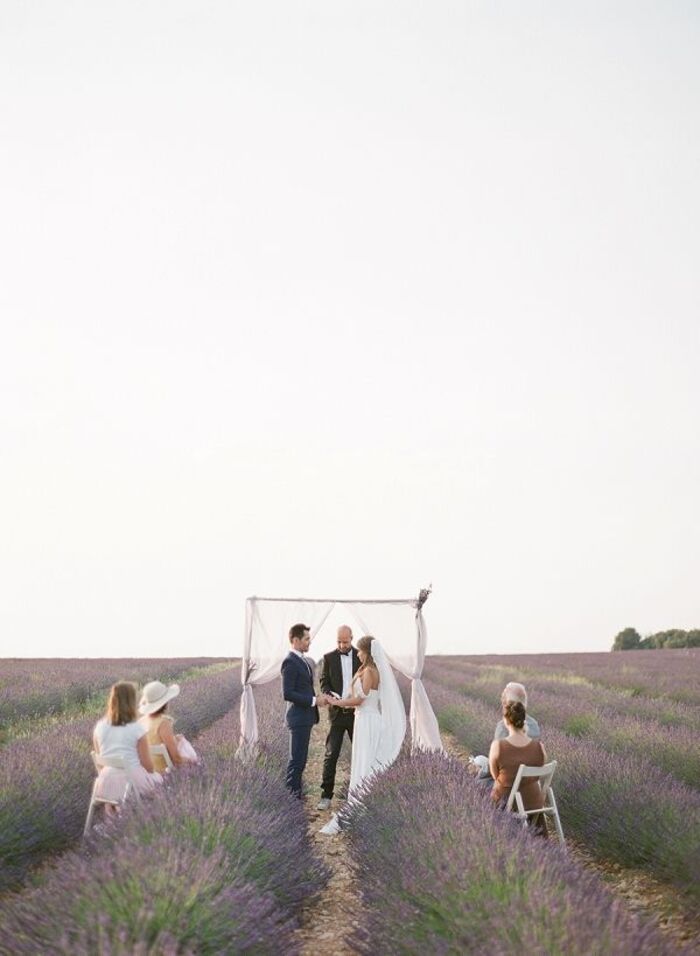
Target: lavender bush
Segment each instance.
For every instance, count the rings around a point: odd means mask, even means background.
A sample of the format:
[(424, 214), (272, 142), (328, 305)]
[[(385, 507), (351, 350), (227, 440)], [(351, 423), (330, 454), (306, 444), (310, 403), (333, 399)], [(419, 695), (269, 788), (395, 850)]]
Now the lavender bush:
[(631, 916), (594, 875), (563, 854), (559, 848), (523, 831), (511, 815), (497, 811), (460, 763), (433, 754), (402, 758), (366, 789), (360, 801), (346, 811), (347, 835), (363, 900), (362, 921), (352, 942), (359, 953), (449, 954), (488, 953), (498, 956), (520, 952), (590, 956), (594, 953), (614, 953), (618, 956), (660, 956), (678, 952), (651, 927)]
[(238, 713), (231, 712), (197, 739), (204, 766), (177, 773), (160, 794), (133, 810), (104, 837), (93, 839), (83, 851), (65, 854), (58, 869), (46, 874), (40, 886), (0, 906), (0, 952), (82, 954), (94, 953), (211, 954), (298, 952), (292, 936), (299, 905), (318, 890), (326, 874), (322, 864), (315, 858), (307, 833), (303, 806), (284, 789), (285, 735), (280, 733), (279, 688), (274, 686), (258, 693), (258, 712), (262, 736), (271, 743), (256, 761), (244, 765), (231, 759), (239, 734)]
[(127, 839), (91, 859), (71, 853), (62, 860), (63, 879), (24, 894), (10, 911), (2, 912), (3, 927), (0, 931), (0, 951), (20, 956), (40, 953), (76, 956), (109, 952), (153, 954), (271, 952), (264, 944), (270, 937), (286, 942), (292, 920), (280, 911), (275, 898), (258, 885), (231, 872), (225, 850), (213, 847), (205, 854), (195, 845), (164, 844), (160, 846), (144, 845), (137, 840)]
[[(700, 794), (638, 757), (611, 754), (591, 740), (581, 740), (549, 729), (543, 739), (549, 758), (558, 761), (557, 775), (554, 784), (565, 834), (581, 841), (597, 857), (615, 860), (622, 865), (645, 868), (658, 878), (676, 885), (688, 898), (692, 907), (700, 907)], [(493, 710), (480, 701), (472, 700), (431, 682), (425, 684), (441, 725), (474, 753), (488, 753), (494, 727)]]
[[(25, 877), (28, 871), (48, 854), (64, 849), (80, 837), (95, 771), (89, 756), (92, 746), (92, 732), (95, 720), (91, 717), (58, 725), (39, 737), (14, 741), (0, 751), (1, 768), (0, 787), (0, 891), (16, 885)], [(240, 696), (239, 668), (235, 667), (197, 677), (183, 683), (181, 693), (173, 707), (177, 731), (193, 736), (232, 708)]]

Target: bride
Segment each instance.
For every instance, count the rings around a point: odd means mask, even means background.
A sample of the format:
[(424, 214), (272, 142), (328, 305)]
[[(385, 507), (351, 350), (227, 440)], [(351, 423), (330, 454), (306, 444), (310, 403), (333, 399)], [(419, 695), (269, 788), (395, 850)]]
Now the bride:
[[(349, 789), (349, 800), (353, 801), (353, 792), (368, 778), (386, 768), (396, 759), (404, 739), (406, 728), (406, 718), (403, 700), (392, 670), (381, 644), (372, 636), (364, 636), (358, 641), (357, 648), (361, 666), (353, 679), (350, 697), (334, 701), (334, 706), (356, 709), (352, 744), (351, 771)], [(340, 827), (336, 814), (320, 832), (327, 834), (339, 833)]]

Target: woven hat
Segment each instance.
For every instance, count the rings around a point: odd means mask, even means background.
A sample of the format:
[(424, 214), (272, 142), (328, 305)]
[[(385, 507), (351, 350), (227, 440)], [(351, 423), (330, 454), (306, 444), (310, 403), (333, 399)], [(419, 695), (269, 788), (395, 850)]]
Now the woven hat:
[(154, 713), (159, 710), (172, 699), (179, 695), (180, 689), (179, 684), (173, 684), (167, 687), (162, 683), (158, 681), (153, 681), (144, 686), (139, 706), (139, 713), (143, 715), (149, 715)]

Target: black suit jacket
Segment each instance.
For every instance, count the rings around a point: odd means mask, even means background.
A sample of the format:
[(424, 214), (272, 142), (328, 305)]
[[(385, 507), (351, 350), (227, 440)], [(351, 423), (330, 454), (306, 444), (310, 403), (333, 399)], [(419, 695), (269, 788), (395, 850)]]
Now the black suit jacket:
[[(322, 667), (320, 679), (320, 685), (323, 693), (329, 693), (333, 691), (342, 696), (343, 684), (341, 654), (337, 649), (324, 655), (322, 662)], [(337, 719), (352, 720), (355, 712), (350, 708), (346, 709), (330, 706), (329, 711), (329, 716), (332, 722)], [(360, 665), (359, 657), (355, 648), (352, 648), (352, 675), (356, 673)]]

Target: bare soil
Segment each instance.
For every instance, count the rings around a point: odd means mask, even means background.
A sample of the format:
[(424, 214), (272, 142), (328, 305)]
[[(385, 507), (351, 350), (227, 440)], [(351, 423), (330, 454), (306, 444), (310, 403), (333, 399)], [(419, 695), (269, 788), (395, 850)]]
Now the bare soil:
[(305, 794), (304, 798), (310, 836), (331, 871), (330, 880), (304, 911), (297, 937), (302, 956), (316, 956), (332, 949), (334, 956), (346, 956), (357, 952), (348, 941), (361, 909), (359, 892), (351, 870), (347, 842), (342, 835), (328, 836), (319, 832), (341, 805), (347, 793), (350, 761), (350, 743), (346, 735), (337, 768), (335, 795), (330, 810), (320, 811), (316, 807), (321, 795), (320, 789), (325, 741), (328, 725), (328, 719), (323, 714), (320, 723), (312, 733), (308, 762), (304, 775)]

